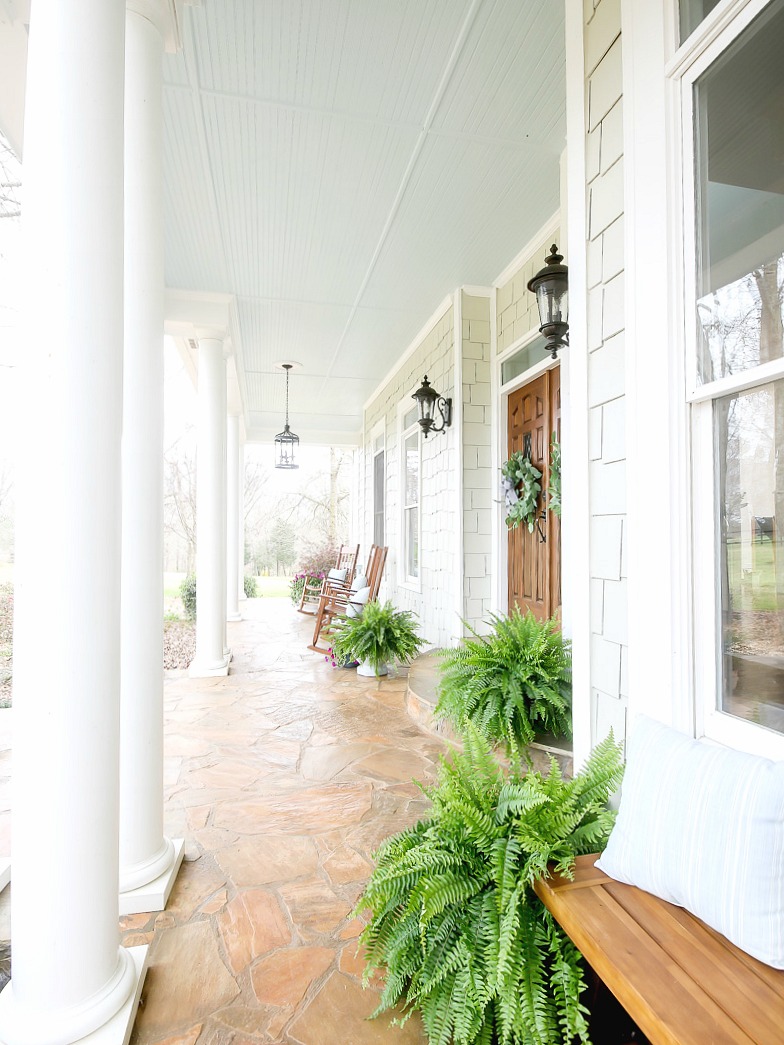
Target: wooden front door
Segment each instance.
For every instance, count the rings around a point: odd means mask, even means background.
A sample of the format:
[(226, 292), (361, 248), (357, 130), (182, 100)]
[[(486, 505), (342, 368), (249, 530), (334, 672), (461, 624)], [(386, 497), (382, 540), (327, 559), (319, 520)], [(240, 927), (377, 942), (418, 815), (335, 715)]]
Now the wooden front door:
[[(524, 523), (508, 532), (508, 604), (510, 612), (515, 604), (525, 613), (528, 609), (539, 619), (545, 619), (560, 611), (560, 519), (550, 510), (531, 534)], [(542, 494), (539, 501), (539, 515), (546, 508), (550, 466), (550, 443), (554, 432), (560, 443), (560, 367), (555, 367), (511, 394), (508, 403), (508, 454), (522, 450), (542, 473)]]

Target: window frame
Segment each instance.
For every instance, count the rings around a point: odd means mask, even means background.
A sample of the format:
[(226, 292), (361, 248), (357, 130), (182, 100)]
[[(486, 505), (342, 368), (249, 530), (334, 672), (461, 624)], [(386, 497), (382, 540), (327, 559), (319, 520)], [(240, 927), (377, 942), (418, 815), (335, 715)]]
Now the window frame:
[[(422, 532), (422, 432), (416, 418), (406, 427), (405, 418), (412, 409), (416, 412), (416, 405), (411, 405), (410, 396), (405, 396), (399, 405), (398, 420), (398, 440), (400, 460), (400, 497), (400, 546), (401, 552), (398, 570), (399, 586), (415, 592), (421, 592), (422, 562), (421, 564)], [(407, 505), (406, 500), (407, 485), (406, 478), (407, 461), (406, 456), (406, 441), (413, 434), (417, 434), (417, 449), (419, 462), (416, 505)], [(417, 507), (417, 539), (420, 553), (418, 559), (418, 573), (415, 577), (408, 572), (408, 560), (409, 556), (407, 514), (412, 507)]]
[(691, 612), (694, 700), (696, 734), (725, 745), (775, 759), (784, 759), (784, 735), (720, 710), (721, 656), (721, 593), (717, 578), (717, 564), (720, 551), (719, 523), (716, 508), (717, 459), (714, 441), (714, 402), (726, 396), (761, 386), (784, 376), (784, 358), (772, 360), (744, 371), (701, 384), (698, 375), (698, 341), (694, 310), (698, 292), (697, 266), (699, 202), (697, 194), (694, 88), (696, 82), (774, 0), (740, 0), (731, 4), (720, 4), (688, 38), (667, 70), (680, 92), (680, 168), (682, 191), (681, 210), (683, 254), (682, 307), (686, 386), (684, 390), (691, 449), (690, 483), (692, 518), (691, 549)]

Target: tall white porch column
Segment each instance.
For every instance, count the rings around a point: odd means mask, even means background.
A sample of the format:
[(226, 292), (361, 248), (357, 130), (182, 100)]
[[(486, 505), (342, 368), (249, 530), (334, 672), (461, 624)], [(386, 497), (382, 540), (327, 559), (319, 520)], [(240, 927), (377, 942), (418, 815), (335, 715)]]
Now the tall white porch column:
[(101, 1042), (121, 1042), (133, 1016), (144, 956), (120, 947), (118, 925), (120, 630), (120, 498), (123, 314), (123, 108), (125, 0), (35, 0), (30, 24), (25, 139), (24, 239), (27, 295), (21, 374), (24, 400), (17, 489), (16, 606), (14, 645), (13, 978), (0, 996), (0, 1040), (7, 1045), (68, 1045), (101, 1028)]
[(239, 537), (240, 485), (241, 481), (240, 464), (239, 416), (232, 414), (227, 417), (227, 621), (237, 621), (242, 619), (239, 610)]
[(246, 600), (244, 585), (245, 569), (245, 529), (244, 506), (245, 470), (244, 466), (245, 458), (245, 444), (242, 440), (239, 445), (238, 458), (239, 477), (238, 498), (238, 597), (240, 602)]
[(125, 339), (123, 396), (121, 706), (120, 811), (120, 913), (163, 910), (182, 858), (183, 841), (176, 846), (163, 834), (163, 636), (162, 615), (163, 525), (163, 341), (164, 307), (162, 127), (162, 62), (164, 41), (160, 28), (130, 6), (126, 21), (125, 164)]
[(199, 343), (197, 456), (197, 549), (196, 553), (197, 593), (196, 654), (188, 672), (193, 678), (228, 674), (229, 658), (224, 652), (226, 581), (225, 517), (226, 513), (225, 479), (226, 393), (226, 370), (222, 340), (215, 338), (200, 338)]

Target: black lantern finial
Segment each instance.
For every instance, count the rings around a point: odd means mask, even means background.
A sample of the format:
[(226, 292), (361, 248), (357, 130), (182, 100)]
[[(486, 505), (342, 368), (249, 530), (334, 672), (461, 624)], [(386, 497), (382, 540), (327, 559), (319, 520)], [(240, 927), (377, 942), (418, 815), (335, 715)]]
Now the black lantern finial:
[[(426, 439), (431, 432), (441, 432), (451, 425), (452, 399), (441, 397), (432, 387), (425, 374), (422, 385), (412, 396), (417, 402), (419, 415), (418, 422), (423, 431)], [(434, 414), (437, 406), (442, 418), (440, 426), (435, 425)]]
[(527, 284), (529, 290), (536, 295), (540, 318), (540, 331), (546, 339), (554, 359), (557, 355), (558, 349), (569, 345), (568, 329), (568, 267), (562, 264), (563, 258), (558, 252), (557, 244), (552, 244), (550, 255), (546, 257), (544, 266)]
[(295, 450), (299, 444), (299, 437), (290, 430), (288, 406), (289, 398), (289, 373), (294, 365), (290, 363), (281, 363), (281, 367), (286, 371), (286, 388), (285, 421), (284, 431), (275, 436), (274, 442), (276, 453), (275, 467), (281, 469), (295, 469), (299, 467), (294, 458)]

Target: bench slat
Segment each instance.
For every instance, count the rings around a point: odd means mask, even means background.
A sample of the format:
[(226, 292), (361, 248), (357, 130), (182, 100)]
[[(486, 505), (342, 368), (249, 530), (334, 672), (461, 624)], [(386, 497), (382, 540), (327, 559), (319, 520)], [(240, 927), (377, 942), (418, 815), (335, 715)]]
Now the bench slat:
[(684, 909), (665, 902), (641, 890), (635, 890), (611, 880), (603, 887), (644, 929), (680, 967), (693, 970), (701, 989), (757, 1042), (774, 1042), (784, 1039), (784, 1002), (781, 975), (777, 984), (769, 982), (766, 973), (776, 975), (777, 971), (753, 959)]
[(596, 856), (577, 858), (574, 882), (556, 876), (536, 883), (537, 893), (598, 974), (655, 1045), (781, 1045), (784, 1041), (784, 975), (751, 958), (685, 911), (634, 888), (613, 881), (593, 866)]

